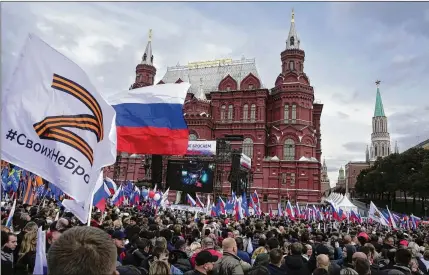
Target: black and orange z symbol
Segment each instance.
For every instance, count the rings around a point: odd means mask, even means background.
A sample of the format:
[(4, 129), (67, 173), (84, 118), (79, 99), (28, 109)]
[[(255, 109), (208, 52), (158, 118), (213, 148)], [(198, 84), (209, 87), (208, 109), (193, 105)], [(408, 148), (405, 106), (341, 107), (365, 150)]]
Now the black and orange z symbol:
[(66, 93), (76, 98), (88, 107), (92, 114), (69, 115), (57, 116), (49, 116), (39, 122), (34, 124), (33, 126), (37, 134), (41, 139), (54, 140), (68, 145), (79, 151), (81, 153), (86, 157), (92, 166), (94, 158), (93, 150), (86, 141), (76, 134), (65, 128), (75, 128), (87, 130), (93, 132), (97, 138), (97, 143), (103, 140), (104, 131), (103, 126), (103, 116), (101, 108), (96, 99), (83, 87), (75, 82), (57, 74), (54, 74), (51, 87), (58, 91)]

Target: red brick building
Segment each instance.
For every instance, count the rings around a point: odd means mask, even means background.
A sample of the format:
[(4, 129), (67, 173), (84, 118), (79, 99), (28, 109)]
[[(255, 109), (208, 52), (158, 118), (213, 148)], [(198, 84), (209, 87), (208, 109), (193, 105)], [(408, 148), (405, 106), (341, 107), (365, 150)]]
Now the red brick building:
[[(292, 14), (291, 26), (284, 51), (280, 53), (280, 66), (279, 74), (273, 86), (264, 87), (259, 77), (254, 59), (244, 59), (238, 60), (226, 59), (204, 62), (196, 62), (183, 66), (168, 67), (165, 75), (158, 84), (188, 82), (191, 86), (184, 107), (184, 113), (190, 132), (189, 139), (214, 140), (229, 135), (244, 135), (244, 142), (231, 142), (232, 148), (239, 148), (252, 159), (252, 173), (251, 192), (256, 189), (260, 197), (263, 209), (266, 212), (270, 203), (275, 210), (278, 202), (285, 202), (289, 197), (292, 201), (305, 202), (319, 202), (321, 194), (321, 134), (320, 127), (323, 104), (315, 101), (314, 90), (304, 69), (305, 52), (300, 46), (300, 42), (295, 27), (294, 14)], [(136, 80), (132, 88), (153, 85), (156, 70), (153, 65), (152, 45), (149, 40), (142, 62), (136, 67)], [(142, 169), (144, 163), (140, 159), (140, 164), (133, 164), (132, 176), (145, 177)], [(222, 194), (230, 194), (230, 184), (225, 177), (221, 177)], [(122, 158), (123, 166), (127, 166), (127, 158)], [(229, 166), (225, 166), (224, 173), (228, 174)]]

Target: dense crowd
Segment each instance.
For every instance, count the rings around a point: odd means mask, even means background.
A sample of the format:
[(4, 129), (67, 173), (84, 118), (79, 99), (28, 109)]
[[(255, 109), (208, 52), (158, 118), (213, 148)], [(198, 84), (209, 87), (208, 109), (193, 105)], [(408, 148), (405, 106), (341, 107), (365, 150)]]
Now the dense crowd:
[(101, 274), (170, 275), (182, 274), (189, 275), (211, 274), (216, 275), (310, 275), (383, 274), (390, 275), (429, 274), (429, 236), (427, 228), (421, 226), (413, 231), (393, 231), (375, 224), (356, 224), (345, 221), (341, 223), (330, 221), (322, 224), (303, 220), (292, 221), (284, 218), (249, 217), (239, 221), (226, 217), (216, 217), (179, 210), (163, 209), (156, 212), (142, 201), (140, 207), (108, 207), (104, 213), (94, 212), (89, 226), (83, 225), (71, 213), (66, 212), (53, 201), (49, 201), (45, 204), (33, 206), (18, 203), (9, 228), (5, 226), (12, 203), (4, 201), (1, 209), (2, 221), (2, 232), (1, 268), (2, 274), (33, 274), (36, 255), (37, 231), (41, 225), (46, 232), (46, 243), (48, 274), (57, 275), (73, 274), (97, 275)]

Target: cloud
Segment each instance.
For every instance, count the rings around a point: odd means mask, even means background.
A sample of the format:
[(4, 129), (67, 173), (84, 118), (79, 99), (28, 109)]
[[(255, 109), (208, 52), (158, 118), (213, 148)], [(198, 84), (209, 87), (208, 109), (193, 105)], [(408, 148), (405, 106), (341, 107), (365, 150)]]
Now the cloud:
[(389, 125), (391, 125), (391, 134), (396, 142), (397, 141), (401, 152), (411, 147), (416, 145), (420, 142), (428, 138), (429, 138), (429, 125), (428, 106), (427, 106), (423, 108), (417, 108), (408, 112), (399, 112), (395, 113), (389, 117)]
[(346, 119), (350, 117), (349, 115), (340, 111), (337, 112), (339, 118), (340, 117), (342, 119)]
[(368, 143), (362, 142), (347, 142), (342, 145), (345, 149), (351, 152), (357, 152), (364, 153), (365, 151), (365, 149), (368, 145)]

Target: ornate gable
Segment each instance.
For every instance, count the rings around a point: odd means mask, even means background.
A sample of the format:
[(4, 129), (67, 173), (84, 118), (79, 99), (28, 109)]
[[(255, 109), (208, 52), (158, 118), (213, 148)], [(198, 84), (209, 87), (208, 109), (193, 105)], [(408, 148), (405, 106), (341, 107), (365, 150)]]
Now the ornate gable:
[(251, 73), (250, 73), (241, 81), (240, 85), (240, 89), (243, 90), (259, 89), (261, 85), (259, 79)]
[(219, 83), (218, 88), (219, 91), (238, 90), (238, 86), (237, 81), (228, 74), (223, 80)]

